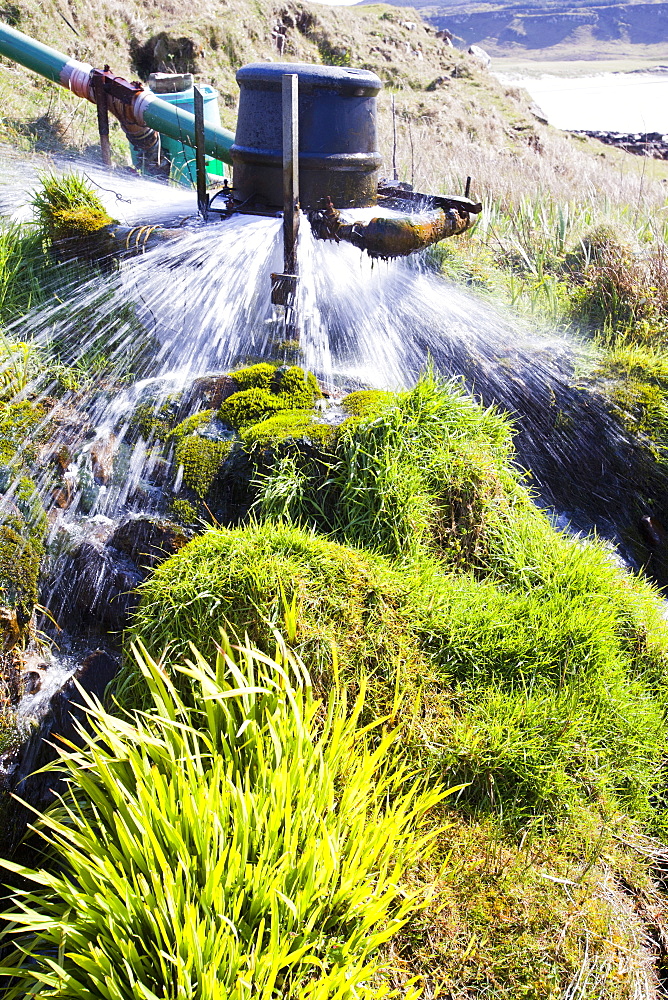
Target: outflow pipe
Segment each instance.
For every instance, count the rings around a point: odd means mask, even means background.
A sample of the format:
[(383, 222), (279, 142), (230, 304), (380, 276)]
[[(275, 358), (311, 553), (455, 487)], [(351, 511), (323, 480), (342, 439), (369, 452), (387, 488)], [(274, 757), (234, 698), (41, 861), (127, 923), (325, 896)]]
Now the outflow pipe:
[[(69, 57), (35, 40), (4, 23), (0, 27), (0, 54), (97, 105), (95, 77), (102, 78), (107, 107), (118, 119), (131, 142), (136, 145), (150, 145), (147, 130), (153, 130), (190, 146), (196, 146), (195, 116), (162, 100), (140, 84), (111, 74), (108, 69), (96, 70), (90, 65)], [(220, 126), (206, 123), (204, 131), (205, 153), (231, 165), (230, 150), (234, 142), (234, 134)]]

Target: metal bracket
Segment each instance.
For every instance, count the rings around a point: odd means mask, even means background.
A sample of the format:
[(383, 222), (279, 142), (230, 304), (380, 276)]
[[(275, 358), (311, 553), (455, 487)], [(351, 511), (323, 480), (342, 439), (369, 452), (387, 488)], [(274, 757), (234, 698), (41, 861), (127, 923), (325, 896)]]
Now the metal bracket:
[(204, 114), (204, 97), (198, 86), (193, 87), (194, 98), (196, 171), (197, 195), (198, 211), (205, 222), (208, 216), (209, 200), (207, 189), (205, 149)]
[(107, 92), (105, 84), (105, 75), (109, 68), (105, 66), (105, 72), (93, 71), (92, 78), (92, 83), (96, 104), (98, 128), (102, 162), (107, 167), (111, 167), (112, 163), (111, 154)]

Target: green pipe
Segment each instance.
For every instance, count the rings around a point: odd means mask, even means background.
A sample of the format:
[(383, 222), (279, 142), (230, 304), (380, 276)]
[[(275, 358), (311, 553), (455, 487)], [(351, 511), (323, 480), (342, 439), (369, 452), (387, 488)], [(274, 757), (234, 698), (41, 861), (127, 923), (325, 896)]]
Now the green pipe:
[[(147, 90), (140, 92), (135, 103), (135, 113), (140, 112), (142, 123), (160, 133), (194, 148), (196, 144), (194, 115), (162, 100)], [(205, 123), (204, 129), (205, 143), (205, 152), (216, 159), (232, 164), (230, 150), (235, 140), (234, 133), (220, 126)]]
[(70, 61), (69, 57), (50, 48), (3, 23), (0, 27), (0, 55), (4, 56), (43, 76), (50, 81), (57, 83), (61, 83), (61, 75), (66, 65)]
[[(91, 81), (93, 67), (54, 50), (5, 24), (0, 24), (0, 55), (12, 60), (53, 82), (57, 83), (81, 97), (96, 104)], [(112, 98), (109, 101), (109, 109), (120, 119), (139, 125), (143, 125), (190, 146), (195, 146), (195, 119), (193, 114), (165, 102), (148, 90), (138, 90), (128, 106)], [(230, 150), (234, 142), (234, 133), (220, 126), (205, 123), (205, 153), (231, 165)]]

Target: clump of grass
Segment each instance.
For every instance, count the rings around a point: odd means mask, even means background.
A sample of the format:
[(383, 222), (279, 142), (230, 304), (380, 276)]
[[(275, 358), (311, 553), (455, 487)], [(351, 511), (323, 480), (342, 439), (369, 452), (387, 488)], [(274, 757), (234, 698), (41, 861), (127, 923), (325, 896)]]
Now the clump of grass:
[(84, 177), (74, 173), (67, 173), (62, 175), (44, 174), (41, 178), (41, 185), (33, 196), (32, 201), (38, 223), (43, 233), (52, 241), (75, 239), (85, 240), (113, 222), (100, 200)]
[(45, 250), (43, 236), (35, 227), (15, 223), (0, 227), (0, 322), (5, 325), (25, 314), (32, 308), (41, 304), (47, 300), (53, 280), (51, 262)]
[(428, 372), (411, 392), (375, 401), (367, 417), (351, 417), (342, 424), (324, 462), (304, 464), (305, 483), (299, 508), (292, 509), (295, 520), (332, 533), (341, 541), (374, 549), (392, 557), (410, 559), (425, 551), (437, 549), (454, 562), (470, 560), (483, 543), (486, 513), (491, 507), (491, 496), (501, 497), (514, 488), (515, 477), (506, 464), (511, 447), (510, 429), (506, 421), (491, 410), (483, 410), (460, 390)]
[(295, 456), (287, 453), (276, 462), (269, 474), (258, 479), (258, 494), (254, 506), (262, 520), (293, 523), (298, 521), (304, 500), (304, 490), (307, 478)]
[[(221, 627), (240, 637), (247, 633), (251, 641), (266, 649), (272, 644), (273, 628), (282, 626), (289, 609), (291, 642), (314, 671), (322, 672), (328, 662), (332, 643), (336, 644), (341, 664), (348, 675), (362, 671), (394, 679), (394, 666), (401, 655), (407, 664), (419, 659), (419, 650), (407, 632), (406, 584), (386, 560), (338, 544), (287, 524), (270, 523), (242, 529), (213, 529), (198, 537), (159, 567), (140, 589), (141, 600), (126, 639), (139, 638), (155, 657), (169, 645), (168, 660), (183, 655), (193, 642), (207, 656), (213, 656)], [(141, 684), (130, 660), (120, 679), (119, 698), (141, 697)]]
[(178, 670), (194, 689), (190, 707), (158, 664), (140, 649), (135, 654), (150, 695), (150, 711), (118, 719), (91, 703), (87, 711), (92, 732), (81, 733), (82, 749), (58, 751), (68, 788), (63, 804), (40, 818), (40, 829), (49, 850), (57, 853), (57, 867), (36, 871), (6, 862), (0, 863), (35, 888), (19, 891), (4, 918), (16, 943), (0, 971), (11, 978), (6, 1000), (38, 992), (44, 996), (87, 997), (101, 989), (111, 998), (176, 996), (241, 1000), (247, 996), (350, 1000), (380, 995), (371, 984), (381, 965), (373, 953), (397, 932), (418, 904), (417, 894), (400, 888), (401, 875), (410, 865), (429, 856), (434, 835), (419, 831), (423, 817), (444, 795), (392, 764), (391, 751), (397, 733), (360, 727), (364, 690), (352, 706), (334, 689), (322, 710), (312, 695), (308, 677), (298, 660), (279, 646), (273, 659), (250, 649), (219, 652), (213, 668), (199, 655)]
[[(499, 813), (509, 828), (537, 822), (550, 826), (583, 808), (613, 815), (621, 809), (653, 828), (660, 809), (668, 663), (668, 632), (653, 590), (616, 569), (603, 549), (563, 539), (544, 522), (554, 545), (548, 553), (539, 542), (517, 554), (517, 564), (533, 561), (532, 575), (522, 579), (516, 571), (477, 576), (444, 571), (443, 564), (423, 557), (411, 570), (287, 525), (274, 522), (250, 528), (208, 531), (164, 563), (142, 587), (142, 598), (128, 638), (142, 638), (154, 652), (171, 642), (169, 662), (194, 643), (210, 654), (220, 627), (248, 635), (263, 648), (271, 647), (273, 626), (289, 621), (291, 639), (322, 683), (330, 644), (336, 644), (344, 676), (352, 682), (360, 669), (373, 675), (376, 704), (387, 704), (396, 688), (413, 699), (417, 684), (422, 688), (422, 717), (406, 748), (410, 756), (462, 788), (458, 802), (468, 814)], [(142, 702), (142, 682), (128, 661), (120, 681), (119, 696), (124, 703)]]
[(640, 436), (649, 446), (654, 457), (662, 462), (666, 462), (668, 443), (668, 359), (658, 347), (635, 343), (631, 340), (622, 340), (603, 354), (590, 376), (592, 382), (606, 399), (624, 428), (633, 435)]
[(635, 246), (629, 241), (624, 240), (619, 231), (609, 226), (599, 226), (584, 235), (579, 246), (566, 257), (566, 266), (573, 276), (576, 287), (571, 302), (572, 315), (578, 321), (614, 337), (620, 331), (633, 329), (641, 320), (659, 322), (668, 311), (668, 271), (665, 248), (661, 246)]

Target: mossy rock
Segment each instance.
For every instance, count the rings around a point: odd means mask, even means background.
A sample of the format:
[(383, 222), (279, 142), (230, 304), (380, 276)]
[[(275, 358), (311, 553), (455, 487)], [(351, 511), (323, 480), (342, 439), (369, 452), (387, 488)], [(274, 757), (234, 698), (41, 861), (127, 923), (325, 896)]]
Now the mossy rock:
[(169, 508), (169, 515), (179, 523), (191, 528), (196, 525), (202, 520), (202, 516), (198, 507), (185, 498), (177, 497), (171, 501)]
[(272, 382), (276, 374), (277, 366), (269, 363), (259, 363), (230, 373), (239, 391), (244, 391), (252, 388), (270, 391)]
[(15, 456), (20, 453), (22, 462), (30, 464), (35, 459), (40, 441), (48, 436), (48, 430), (45, 425), (47, 410), (45, 404), (26, 401), (0, 403), (0, 464), (14, 463)]
[(321, 448), (326, 448), (333, 444), (336, 434), (336, 426), (316, 421), (308, 411), (300, 410), (283, 410), (242, 430), (241, 439), (246, 447), (262, 449), (273, 448), (290, 440), (303, 442)]
[(206, 497), (211, 489), (215, 479), (231, 452), (234, 442), (230, 440), (216, 441), (205, 438), (195, 434), (188, 434), (180, 439), (175, 450), (175, 464), (183, 470), (183, 481), (188, 486), (202, 499)]
[(13, 525), (0, 524), (0, 605), (16, 612), (19, 628), (24, 628), (29, 622), (38, 599), (38, 580), (43, 549), (41, 544), (34, 539), (20, 534)]
[(349, 394), (343, 399), (341, 404), (344, 410), (353, 417), (368, 417), (380, 413), (396, 400), (396, 394), (381, 390), (360, 390)]
[(257, 423), (282, 410), (312, 409), (321, 394), (315, 377), (298, 366), (284, 366), (275, 368), (268, 364), (258, 364), (232, 374), (235, 382), (244, 388), (228, 397), (221, 405), (219, 415), (223, 422), (238, 431)]
[(194, 434), (210, 423), (216, 413), (213, 409), (207, 409), (191, 415), (182, 421), (167, 435), (166, 440), (173, 441), (176, 443), (180, 442), (186, 435)]
[(132, 427), (136, 429), (146, 440), (166, 441), (172, 432), (173, 426), (178, 414), (180, 395), (174, 394), (165, 399), (148, 401), (140, 404), (136, 407), (130, 421)]

